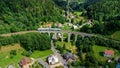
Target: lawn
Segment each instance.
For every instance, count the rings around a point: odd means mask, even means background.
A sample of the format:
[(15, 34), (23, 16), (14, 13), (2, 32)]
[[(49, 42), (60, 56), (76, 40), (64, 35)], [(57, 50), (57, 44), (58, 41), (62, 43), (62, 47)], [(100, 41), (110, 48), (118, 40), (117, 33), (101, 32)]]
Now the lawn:
[(80, 16), (82, 15), (82, 12), (74, 12), (75, 15)]
[(36, 58), (45, 57), (51, 54), (53, 54), (52, 50), (47, 50), (43, 51), (34, 51), (32, 55), (31, 56), (31, 57)]
[(64, 25), (64, 27), (62, 27), (62, 30), (67, 30), (71, 31), (71, 28), (73, 27), (69, 26), (68, 25), (66, 22)]
[(94, 45), (92, 48), (93, 48), (94, 54), (96, 58), (100, 61), (103, 61), (107, 59), (107, 58), (103, 56), (103, 54), (104, 50), (109, 49), (114, 50), (115, 54), (114, 58), (115, 57), (116, 58), (119, 54), (118, 50), (112, 49), (114, 48), (109, 48), (107, 47)]
[(67, 49), (70, 50), (72, 50), (74, 54), (75, 53), (76, 54), (77, 53), (77, 49), (75, 45), (71, 45), (71, 43), (66, 42), (62, 42), (58, 41), (57, 40), (56, 45), (60, 45), (62, 48), (65, 43)]
[[(23, 57), (25, 57), (21, 54), (24, 50), (25, 51), (22, 47), (21, 48), (19, 44), (16, 44), (12, 45), (2, 46), (2, 48), (0, 50), (0, 66), (2, 66), (2, 68), (3, 68), (7, 65), (11, 64), (15, 64), (16, 68), (17, 68), (18, 64)], [(36, 58), (40, 58), (46, 56), (47, 56), (53, 53), (51, 50), (47, 50), (45, 51), (34, 51), (30, 57)], [(13, 58), (10, 57), (10, 51), (12, 50), (16, 50), (17, 54), (18, 55), (13, 56)]]
[(112, 38), (120, 41), (120, 31), (118, 31), (114, 33), (111, 35)]

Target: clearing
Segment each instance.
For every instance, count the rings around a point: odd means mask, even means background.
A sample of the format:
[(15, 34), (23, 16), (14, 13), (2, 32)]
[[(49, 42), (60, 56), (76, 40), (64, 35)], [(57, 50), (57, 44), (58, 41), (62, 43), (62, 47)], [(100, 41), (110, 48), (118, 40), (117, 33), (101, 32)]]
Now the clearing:
[[(17, 67), (18, 65), (18, 64), (20, 61), (24, 56), (22, 55), (23, 51), (26, 51), (19, 45), (21, 44), (13, 44), (15, 45), (10, 45), (2, 46), (0, 50), (0, 66), (3, 68), (7, 65), (11, 64), (15, 64), (16, 68), (19, 68)], [(30, 57), (37, 58), (45, 57), (51, 54), (52, 54), (54, 53), (50, 50), (45, 50), (47, 51), (34, 51)], [(11, 50), (16, 50), (17, 55), (16, 55), (11, 58), (10, 53)]]
[(104, 61), (108, 58), (104, 57), (103, 52), (105, 51), (103, 50), (109, 49), (114, 50), (115, 54), (114, 57), (115, 59), (118, 55), (119, 57), (119, 51), (115, 49), (102, 46), (94, 45), (92, 46), (94, 53), (95, 57), (100, 61)]
[(58, 41), (57, 40), (56, 45), (60, 45), (62, 48), (64, 44), (65, 45), (67, 49), (73, 51), (73, 53), (77, 54), (75, 53), (77, 53), (77, 49), (75, 45), (71, 45), (71, 43), (66, 42), (62, 42)]
[(113, 38), (113, 39), (118, 40), (120, 41), (120, 31), (118, 31), (114, 33), (110, 36)]

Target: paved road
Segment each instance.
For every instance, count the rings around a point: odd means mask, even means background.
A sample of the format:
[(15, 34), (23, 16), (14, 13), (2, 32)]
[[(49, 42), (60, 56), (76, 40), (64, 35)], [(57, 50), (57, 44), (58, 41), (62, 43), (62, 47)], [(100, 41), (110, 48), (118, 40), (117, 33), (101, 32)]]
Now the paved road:
[(50, 67), (46, 62), (41, 59), (39, 59), (39, 63), (42, 64), (43, 68), (50, 68)]
[(39, 31), (32, 30), (30, 31), (24, 31), (12, 33), (4, 34), (0, 34), (0, 36), (9, 36), (19, 34), (23, 34), (33, 32), (37, 32)]
[(61, 55), (61, 53), (60, 55), (54, 47), (53, 40), (51, 40), (51, 49), (54, 53), (54, 54), (58, 56), (56, 57), (58, 57), (60, 62), (63, 64), (64, 68), (69, 68), (67, 66), (67, 62), (65, 62), (65, 61)]

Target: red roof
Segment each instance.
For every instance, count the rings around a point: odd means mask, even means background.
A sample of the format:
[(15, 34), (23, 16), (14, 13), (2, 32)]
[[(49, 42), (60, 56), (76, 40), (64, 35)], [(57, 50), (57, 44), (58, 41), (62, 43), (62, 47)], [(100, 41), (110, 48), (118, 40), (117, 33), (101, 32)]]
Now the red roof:
[(114, 55), (114, 51), (112, 50), (105, 50), (104, 53), (110, 55)]
[(23, 66), (27, 64), (31, 63), (31, 59), (27, 57), (24, 57), (20, 62), (20, 66)]
[(50, 28), (52, 25), (53, 24), (46, 24), (46, 27)]

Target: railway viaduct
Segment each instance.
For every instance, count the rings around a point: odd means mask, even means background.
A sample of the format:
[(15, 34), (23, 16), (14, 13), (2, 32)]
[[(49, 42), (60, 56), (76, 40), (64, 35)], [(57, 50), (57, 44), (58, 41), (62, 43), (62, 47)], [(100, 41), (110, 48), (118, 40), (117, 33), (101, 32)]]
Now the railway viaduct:
[[(60, 30), (62, 31), (40, 31), (32, 30), (30, 31), (24, 31), (12, 33), (5, 34), (1, 34), (0, 36), (9, 36), (19, 34), (23, 34), (33, 32), (46, 33), (50, 34), (48, 35), (50, 36), (53, 32), (54, 36), (52, 37), (57, 38), (57, 33), (61, 33), (61, 41), (63, 41), (63, 37), (64, 39), (63, 34), (68, 34), (68, 42), (70, 42), (70, 38), (73, 33), (75, 36), (75, 41), (77, 41), (78, 34), (79, 35), (83, 37), (88, 36), (89, 37), (96, 36), (98, 35), (85, 33), (81, 32), (69, 31)], [(105, 38), (105, 37), (99, 35), (99, 37), (106, 39), (104, 40), (109, 40), (109, 38)], [(120, 43), (119, 41), (113, 40), (115, 42)]]
[(61, 35), (61, 41), (65, 40), (64, 39), (63, 35), (66, 34), (68, 34), (68, 42), (70, 42), (70, 39), (72, 34), (75, 35), (75, 39), (74, 40), (76, 43), (78, 35), (79, 35), (83, 37), (88, 36), (88, 37), (95, 36), (95, 35), (81, 32), (70, 31), (66, 31), (62, 30), (60, 31), (23, 31), (14, 33), (2, 34), (0, 36), (9, 36), (17, 34), (23, 34), (33, 32), (46, 33), (50, 36), (52, 33), (53, 35), (53, 39), (56, 39), (57, 38), (57, 34), (60, 33)]
[(75, 35), (75, 39), (74, 40), (76, 43), (78, 35), (83, 36), (81, 37), (89, 36), (87, 37), (96, 36), (92, 34), (83, 33), (81, 32), (69, 31), (37, 31), (40, 33), (48, 33), (49, 37), (53, 32), (53, 36), (52, 39), (57, 39), (57, 34), (60, 33), (61, 35), (61, 40), (63, 43), (64, 37), (63, 38), (64, 34), (68, 34), (68, 42), (70, 42), (71, 36), (72, 34)]

